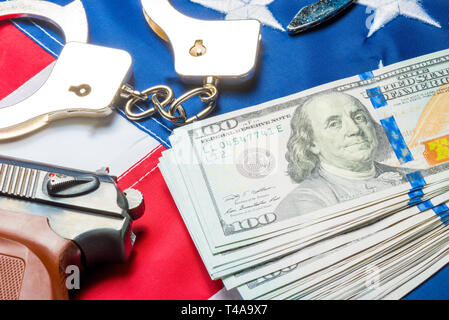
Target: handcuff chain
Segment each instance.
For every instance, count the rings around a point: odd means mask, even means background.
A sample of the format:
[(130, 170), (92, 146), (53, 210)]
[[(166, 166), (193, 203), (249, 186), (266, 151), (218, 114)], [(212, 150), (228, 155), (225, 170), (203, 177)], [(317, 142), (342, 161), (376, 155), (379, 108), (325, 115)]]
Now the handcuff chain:
[[(152, 116), (158, 113), (165, 119), (178, 126), (185, 125), (204, 118), (214, 110), (218, 95), (218, 91), (215, 78), (210, 77), (205, 79), (203, 86), (190, 90), (186, 92), (178, 98), (175, 98), (173, 90), (168, 86), (162, 85), (154, 86), (142, 91), (135, 90), (128, 84), (123, 85), (120, 94), (122, 98), (127, 99), (124, 110), (125, 114), (129, 120), (136, 121)], [(206, 104), (204, 108), (194, 116), (188, 117), (185, 108), (181, 104), (198, 95), (202, 102)], [(153, 107), (144, 110), (136, 104), (142, 102), (149, 100)], [(140, 112), (133, 111), (134, 108), (138, 108)]]

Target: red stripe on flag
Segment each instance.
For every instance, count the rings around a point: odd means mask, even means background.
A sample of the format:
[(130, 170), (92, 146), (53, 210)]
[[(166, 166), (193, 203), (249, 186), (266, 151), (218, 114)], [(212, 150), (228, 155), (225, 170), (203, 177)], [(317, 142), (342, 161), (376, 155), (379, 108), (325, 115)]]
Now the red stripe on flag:
[(2, 99), (18, 88), (56, 59), (48, 53), (10, 23), (0, 23), (0, 75), (0, 99)]
[[(162, 145), (158, 145), (158, 146), (148, 153), (148, 154), (133, 165), (131, 167), (118, 177), (118, 185), (124, 189), (133, 187), (138, 184), (139, 184), (141, 180), (145, 179), (147, 175), (151, 174), (156, 167), (158, 163), (158, 158), (165, 149)], [(147, 170), (146, 174), (140, 177), (136, 181), (136, 177), (140, 176), (135, 172), (141, 172)]]
[(160, 146), (148, 154), (144, 159), (133, 166), (118, 179), (120, 189), (125, 189), (132, 186), (144, 194), (146, 207), (145, 215), (134, 223), (133, 229), (137, 237), (133, 253), (128, 263), (123, 265), (103, 266), (87, 271), (83, 278), (77, 299), (146, 299), (151, 300), (174, 299), (208, 299), (224, 287), (220, 281), (212, 281), (195, 247), (159, 170), (157, 166), (159, 157), (164, 148)]

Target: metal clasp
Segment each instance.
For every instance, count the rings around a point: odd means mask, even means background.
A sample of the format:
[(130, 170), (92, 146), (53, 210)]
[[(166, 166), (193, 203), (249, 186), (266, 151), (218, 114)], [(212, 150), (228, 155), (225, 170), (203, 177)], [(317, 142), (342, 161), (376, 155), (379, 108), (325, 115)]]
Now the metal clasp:
[[(204, 118), (212, 112), (215, 108), (218, 95), (217, 83), (217, 79), (213, 77), (207, 77), (204, 81), (204, 86), (190, 90), (185, 93), (178, 98), (174, 98), (173, 90), (170, 87), (161, 85), (152, 87), (141, 92), (133, 89), (128, 85), (123, 86), (121, 96), (127, 100), (125, 107), (125, 113), (128, 118), (135, 121), (143, 119), (153, 115), (157, 112), (165, 119), (178, 126), (191, 123)], [(182, 104), (187, 101), (195, 97), (199, 96), (202, 102), (206, 104), (205, 108), (193, 116), (187, 118), (187, 113)], [(144, 110), (136, 105), (141, 102), (149, 100), (153, 106)], [(132, 108), (140, 108), (140, 112), (134, 112)]]

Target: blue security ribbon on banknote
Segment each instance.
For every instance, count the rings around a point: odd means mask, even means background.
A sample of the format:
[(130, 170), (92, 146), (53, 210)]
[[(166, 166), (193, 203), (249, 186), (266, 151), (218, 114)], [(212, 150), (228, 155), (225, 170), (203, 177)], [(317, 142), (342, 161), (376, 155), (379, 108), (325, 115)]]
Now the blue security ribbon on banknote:
[[(424, 177), (420, 171), (415, 171), (406, 175), (412, 188), (409, 194), (410, 200), (409, 205), (411, 206), (416, 205), (421, 211), (425, 211), (431, 209), (439, 216), (444, 224), (449, 223), (445, 214), (449, 212), (449, 208), (445, 203), (434, 206), (431, 200), (423, 201), (422, 200), (423, 195), (422, 188), (427, 184)], [(379, 120), (384, 129), (389, 142), (398, 160), (401, 164), (405, 164), (414, 160), (413, 156), (409, 149), (393, 115), (387, 118), (381, 119)], [(370, 102), (375, 110), (388, 106), (387, 98), (384, 95), (380, 86), (376, 86), (366, 90), (367, 94), (370, 98)], [(375, 80), (374, 72), (370, 71), (359, 75), (360, 80)]]
[[(414, 160), (412, 155), (403, 137), (394, 117), (394, 115), (385, 119), (381, 119), (380, 122), (384, 129), (390, 143), (400, 163), (403, 164)], [(381, 88), (378, 86), (365, 90), (370, 98), (371, 103), (375, 110), (389, 105), (386, 98), (383, 94)], [(359, 76), (361, 80), (374, 79), (374, 74), (371, 72), (366, 72)]]

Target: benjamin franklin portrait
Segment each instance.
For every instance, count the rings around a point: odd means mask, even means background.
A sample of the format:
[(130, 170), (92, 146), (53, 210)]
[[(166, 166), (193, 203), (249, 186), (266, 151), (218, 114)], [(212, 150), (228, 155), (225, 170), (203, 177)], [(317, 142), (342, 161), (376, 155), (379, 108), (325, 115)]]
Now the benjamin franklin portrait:
[(288, 174), (298, 186), (282, 200), (276, 210), (276, 214), (283, 218), (287, 218), (304, 214), (350, 200), (398, 185), (407, 181), (403, 172), (399, 169), (387, 166), (380, 163), (379, 155), (389, 155), (392, 151), (382, 127), (372, 119), (371, 115), (359, 100), (347, 94), (332, 91), (328, 91), (310, 96), (302, 101), (296, 109), (291, 121), (292, 132), (287, 147)]

